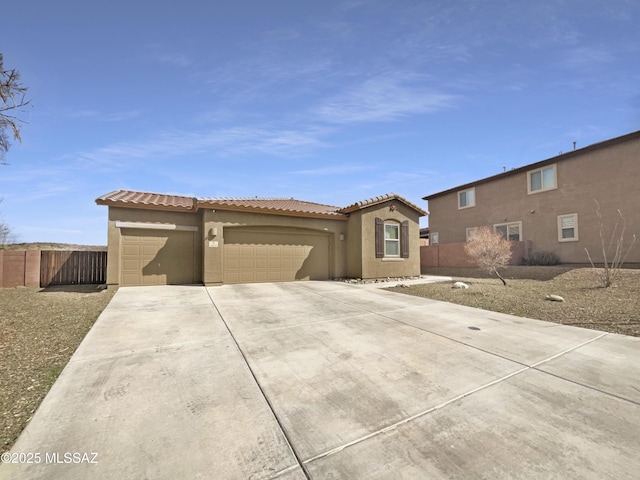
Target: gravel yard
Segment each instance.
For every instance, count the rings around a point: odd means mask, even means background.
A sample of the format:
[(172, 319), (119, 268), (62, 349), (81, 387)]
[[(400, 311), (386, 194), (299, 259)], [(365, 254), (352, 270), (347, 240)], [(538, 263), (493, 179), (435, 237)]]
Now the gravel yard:
[[(453, 278), (453, 282), (414, 285), (410, 287), (395, 287), (388, 290), (494, 311), (580, 327), (640, 337), (640, 269), (626, 269), (621, 271), (615, 286), (608, 288), (600, 288), (594, 270), (590, 268), (574, 268), (565, 266), (551, 267), (529, 267), (507, 267), (503, 272), (509, 285), (503, 286), (499, 279), (475, 268), (446, 268), (430, 269), (425, 273), (431, 275), (445, 275)], [(461, 280), (469, 285), (469, 289), (453, 289), (452, 283)], [(558, 295), (564, 298), (564, 302), (545, 301), (545, 295)]]
[(88, 331), (112, 297), (114, 292), (104, 290), (95, 285), (51, 287), (45, 289), (27, 288), (0, 288), (0, 453), (7, 451), (25, 426)]

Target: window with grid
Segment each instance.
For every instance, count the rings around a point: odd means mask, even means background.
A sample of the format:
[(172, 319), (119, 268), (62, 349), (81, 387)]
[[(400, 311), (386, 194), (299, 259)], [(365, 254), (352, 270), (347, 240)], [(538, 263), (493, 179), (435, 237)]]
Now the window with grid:
[(400, 256), (400, 226), (397, 224), (391, 224), (385, 223), (384, 228), (384, 237), (385, 241), (384, 246), (384, 250), (385, 256)]
[(558, 215), (558, 239), (560, 242), (573, 241), (578, 241), (578, 214), (567, 214), (565, 215)]

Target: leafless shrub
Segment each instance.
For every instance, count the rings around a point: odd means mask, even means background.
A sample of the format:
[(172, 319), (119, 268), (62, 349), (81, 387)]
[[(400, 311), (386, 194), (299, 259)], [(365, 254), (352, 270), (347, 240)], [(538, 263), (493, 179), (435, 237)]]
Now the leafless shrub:
[(506, 287), (507, 283), (497, 270), (508, 265), (512, 255), (511, 246), (511, 242), (498, 233), (494, 232), (490, 227), (480, 227), (475, 232), (474, 236), (469, 240), (465, 246), (466, 253), (476, 260), (478, 266), (497, 276)]
[(560, 261), (558, 257), (555, 253), (547, 251), (537, 251), (539, 252), (534, 252), (522, 258), (522, 265), (537, 266), (549, 266), (558, 265)]
[(603, 287), (609, 287), (613, 285), (616, 279), (636, 241), (636, 234), (632, 235), (630, 244), (626, 247), (624, 245), (624, 237), (626, 229), (626, 223), (621, 211), (617, 208), (617, 218), (610, 238), (608, 242), (606, 240), (604, 221), (598, 201), (594, 200), (596, 204), (596, 212), (599, 222), (599, 230), (602, 258), (602, 269), (597, 269), (587, 247), (585, 250), (590, 263)]

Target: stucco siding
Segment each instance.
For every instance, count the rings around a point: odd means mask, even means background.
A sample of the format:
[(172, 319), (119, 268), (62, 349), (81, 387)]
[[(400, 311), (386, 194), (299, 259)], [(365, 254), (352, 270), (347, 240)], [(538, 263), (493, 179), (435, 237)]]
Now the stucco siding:
[(208, 284), (219, 284), (224, 282), (224, 259), (225, 229), (244, 227), (256, 227), (285, 232), (289, 229), (296, 229), (297, 233), (306, 232), (310, 234), (315, 233), (328, 236), (329, 250), (329, 277), (344, 277), (346, 273), (346, 252), (347, 248), (345, 240), (347, 233), (347, 222), (342, 220), (296, 217), (290, 217), (278, 215), (268, 215), (250, 212), (225, 211), (219, 210), (205, 210), (203, 219), (204, 223), (203, 235), (204, 283)]
[[(414, 210), (399, 202), (390, 201), (362, 211), (361, 217), (362, 247), (361, 257), (362, 267), (362, 278), (378, 278), (393, 277), (416, 276), (420, 275), (419, 214)], [(385, 222), (391, 221), (400, 224), (405, 220), (409, 220), (409, 258), (376, 258), (375, 251), (375, 217), (381, 218)], [(393, 204), (394, 209), (390, 209)]]
[[(187, 213), (160, 211), (153, 210), (109, 207), (108, 238), (107, 285), (121, 285), (121, 264), (123, 252), (122, 246), (123, 237), (130, 228), (117, 227), (119, 223), (130, 224), (142, 223), (147, 228), (136, 232), (155, 231), (150, 227), (154, 224), (161, 226), (168, 225), (174, 225), (178, 227), (185, 227), (198, 228), (200, 221), (200, 213)], [(194, 265), (193, 278), (196, 283), (202, 280), (201, 236), (198, 229), (194, 234), (195, 243), (194, 250)]]

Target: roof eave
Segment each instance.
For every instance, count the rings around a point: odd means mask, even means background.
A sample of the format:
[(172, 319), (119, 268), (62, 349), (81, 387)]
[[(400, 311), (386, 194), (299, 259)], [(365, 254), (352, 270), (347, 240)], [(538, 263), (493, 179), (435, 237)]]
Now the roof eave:
[(206, 208), (217, 210), (231, 211), (286, 216), (313, 218), (319, 218), (339, 220), (348, 220), (347, 216), (341, 213), (303, 212), (304, 211), (285, 210), (269, 208), (263, 208), (247, 206), (223, 204), (207, 201), (199, 201), (197, 205), (198, 210)]
[(339, 212), (347, 214), (351, 213), (355, 211), (362, 210), (380, 205), (381, 204), (392, 201), (398, 201), (420, 214), (420, 216), (428, 216), (430, 212), (424, 210), (408, 201), (399, 195), (396, 195), (385, 198), (380, 199), (369, 203), (363, 204), (359, 202), (350, 206), (339, 210)]
[(600, 142), (595, 143), (579, 149), (574, 150), (543, 160), (488, 177), (465, 184), (453, 187), (421, 198), (425, 201), (462, 190), (470, 188), (499, 179), (529, 171), (551, 164), (567, 160), (580, 155), (638, 138), (640, 138), (640, 131), (636, 131), (631, 133)]
[(140, 203), (133, 203), (118, 201), (107, 200), (99, 198), (95, 201), (97, 205), (102, 205), (110, 207), (130, 208), (150, 210), (157, 210), (190, 213), (196, 212), (193, 207), (169, 205), (146, 204)]

